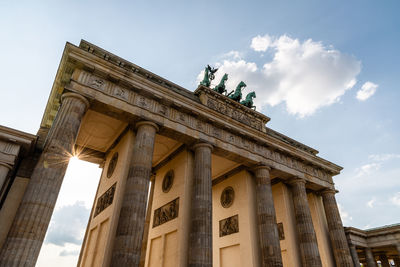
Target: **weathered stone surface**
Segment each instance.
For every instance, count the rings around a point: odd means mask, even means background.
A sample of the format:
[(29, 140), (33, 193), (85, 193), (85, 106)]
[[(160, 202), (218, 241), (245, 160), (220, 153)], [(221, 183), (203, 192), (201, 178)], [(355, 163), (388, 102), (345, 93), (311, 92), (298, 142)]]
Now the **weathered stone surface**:
[(341, 218), (339, 212), (335, 197), (335, 190), (328, 189), (321, 192), (328, 225), (330, 238), (334, 254), (337, 267), (352, 267), (353, 265), (351, 256), (343, 226)]
[(360, 263), (358, 255), (356, 248), (354, 244), (349, 244), (349, 247), (353, 263), (354, 267), (356, 267), (360, 266)]
[(147, 197), (151, 171), (151, 164), (153, 155), (155, 135), (158, 129), (157, 125), (151, 122), (144, 121), (136, 124), (137, 130), (132, 156), (124, 193), (113, 249), (111, 262), (111, 266), (121, 267), (122, 266), (139, 266), (145, 220), (146, 207)]
[(303, 267), (322, 267), (322, 265), (319, 253), (316, 235), (312, 221), (312, 219), (307, 197), (305, 185), (306, 181), (298, 178), (294, 178), (289, 181), (291, 188), (293, 200), (295, 217), (296, 222), (299, 241), (301, 257)]
[(150, 192), (146, 213), (146, 217), (145, 221), (143, 238), (142, 243), (141, 254), (139, 267), (144, 267), (145, 263), (147, 245), (148, 243), (148, 239), (150, 227), (151, 212), (152, 208), (154, 192), (155, 184), (155, 180), (153, 175), (152, 177), (150, 187)]
[(277, 228), (276, 217), (271, 186), (270, 173), (269, 175), (270, 168), (266, 166), (259, 166), (254, 169), (254, 176), (256, 184), (256, 193), (257, 211), (259, 234), (259, 242), (260, 242), (262, 266), (267, 267), (274, 267), (283, 266), (281, 252), (278, 229)]
[(211, 167), (211, 156), (212, 146), (206, 143), (199, 143), (194, 146), (194, 169), (193, 186), (191, 202), (191, 224), (189, 242), (189, 254), (188, 261), (190, 267), (212, 267), (212, 190)]
[(89, 105), (88, 101), (83, 97), (77, 94), (71, 93), (67, 93), (63, 95), (61, 107), (54, 122), (51, 134), (48, 138), (43, 152), (32, 174), (32, 176), (5, 243), (0, 254), (0, 266), (34, 266), (36, 262), (57, 198), (72, 151), (82, 118)]
[(365, 251), (367, 267), (377, 267), (377, 262), (376, 262), (372, 252), (371, 248), (367, 247), (366, 246)]

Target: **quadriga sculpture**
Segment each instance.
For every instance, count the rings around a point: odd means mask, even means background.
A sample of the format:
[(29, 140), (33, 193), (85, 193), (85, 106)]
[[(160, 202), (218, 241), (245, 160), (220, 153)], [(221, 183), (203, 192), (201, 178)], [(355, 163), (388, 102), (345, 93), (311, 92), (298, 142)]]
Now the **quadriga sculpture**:
[(222, 78), (220, 82), (213, 90), (221, 94), (225, 93), (227, 92), (225, 87), (225, 83), (228, 79), (228, 74), (225, 73)]
[(251, 108), (255, 110), (256, 110), (256, 106), (253, 105), (253, 98), (256, 98), (256, 94), (253, 90), (252, 92), (248, 93), (245, 99), (246, 100), (244, 100), (239, 103), (249, 108)]
[(218, 68), (213, 68), (208, 65), (205, 67), (205, 71), (203, 80), (199, 83), (202, 85), (209, 87), (211, 83), (211, 80), (213, 80), (215, 76), (214, 75), (216, 71), (217, 73)]
[(242, 80), (237, 86), (235, 90), (230, 92), (227, 96), (233, 100), (237, 102), (241, 102), (240, 101), (242, 97), (242, 90), (247, 86)]

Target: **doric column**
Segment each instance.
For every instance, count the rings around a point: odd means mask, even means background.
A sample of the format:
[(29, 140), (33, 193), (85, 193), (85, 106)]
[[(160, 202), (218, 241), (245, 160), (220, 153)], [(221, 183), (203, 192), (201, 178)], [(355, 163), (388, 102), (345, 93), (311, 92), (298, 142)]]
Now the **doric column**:
[(150, 179), (154, 146), (155, 135), (158, 130), (157, 125), (152, 122), (144, 121), (136, 124), (137, 131), (136, 135), (127, 178), (118, 223), (112, 254), (111, 265), (115, 267), (130, 266), (135, 267), (139, 266), (144, 226), (145, 222), (146, 204)]
[(335, 196), (336, 191), (332, 189), (326, 189), (321, 192), (328, 226), (329, 230), (330, 239), (332, 246), (337, 267), (352, 267), (353, 265), (351, 256), (343, 226), (342, 222), (336, 201)]
[(373, 255), (371, 248), (367, 247), (365, 249), (365, 253), (366, 257), (367, 267), (377, 267), (377, 264)]
[(189, 242), (189, 258), (188, 256), (189, 267), (212, 267), (212, 189), (211, 166), (211, 157), (212, 145), (205, 143), (200, 143), (193, 146), (194, 154), (194, 165), (193, 184), (191, 202), (191, 224)]
[(267, 267), (283, 267), (282, 261), (280, 244), (275, 211), (272, 193), (270, 175), (270, 168), (266, 166), (259, 166), (254, 169), (254, 174), (256, 185), (256, 193), (257, 213), (259, 234), (259, 238), (262, 260), (262, 266)]
[(145, 223), (144, 228), (144, 232), (143, 236), (141, 252), (140, 263), (139, 267), (144, 267), (145, 264), (146, 252), (148, 241), (149, 231), (150, 227), (150, 223), (152, 207), (154, 193), (155, 183), (155, 176), (153, 175), (150, 180), (151, 181), (150, 186), (150, 193), (147, 206)]
[(29, 183), (5, 243), (0, 254), (0, 266), (34, 266), (36, 262), (58, 195), (69, 160), (83, 116), (90, 103), (83, 97), (74, 93), (65, 93), (62, 97), (62, 103), (52, 127), (52, 133), (51, 137), (47, 139), (45, 148), (33, 172)]
[(10, 165), (2, 162), (0, 162), (0, 192), (2, 188), (7, 177), (8, 173), (12, 168)]
[(319, 253), (316, 235), (313, 224), (310, 210), (307, 197), (305, 185), (306, 181), (303, 179), (298, 178), (294, 178), (289, 181), (291, 188), (292, 195), (297, 229), (300, 246), (300, 250), (302, 262), (303, 267), (322, 267), (322, 265)]
[(359, 267), (360, 265), (360, 263), (356, 247), (354, 244), (353, 245), (349, 239), (349, 247), (353, 263), (353, 264), (355, 267)]

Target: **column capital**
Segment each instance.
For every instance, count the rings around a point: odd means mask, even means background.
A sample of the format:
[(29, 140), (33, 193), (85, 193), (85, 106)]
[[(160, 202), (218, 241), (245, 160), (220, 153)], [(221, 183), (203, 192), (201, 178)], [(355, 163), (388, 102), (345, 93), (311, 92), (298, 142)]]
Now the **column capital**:
[(62, 94), (61, 98), (61, 102), (65, 102), (63, 101), (67, 98), (75, 98), (81, 100), (85, 105), (86, 106), (85, 110), (89, 108), (90, 104), (88, 100), (83, 96), (79, 94), (70, 92), (69, 92)]
[(137, 129), (142, 126), (144, 125), (148, 125), (154, 127), (157, 133), (159, 130), (159, 128), (157, 124), (153, 122), (149, 121), (140, 121), (135, 124), (135, 129)]
[(332, 188), (324, 188), (323, 190), (319, 191), (319, 193), (321, 196), (328, 195), (334, 195), (339, 192), (337, 191), (339, 190), (336, 190)]
[(200, 147), (207, 147), (211, 149), (212, 150), (213, 150), (213, 146), (211, 144), (204, 142), (200, 142), (195, 144), (192, 146), (193, 151), (194, 150), (195, 150)]
[(287, 180), (286, 181), (287, 184), (292, 185), (298, 184), (301, 183), (305, 184), (308, 182), (305, 179), (297, 177), (292, 177), (294, 178), (291, 178)]
[(2, 162), (0, 162), (0, 166), (3, 166), (9, 169), (10, 171), (13, 167), (12, 166), (6, 163)]
[(260, 163), (251, 169), (254, 171), (261, 169), (267, 169), (269, 171), (273, 170), (272, 169), (272, 167), (268, 165)]

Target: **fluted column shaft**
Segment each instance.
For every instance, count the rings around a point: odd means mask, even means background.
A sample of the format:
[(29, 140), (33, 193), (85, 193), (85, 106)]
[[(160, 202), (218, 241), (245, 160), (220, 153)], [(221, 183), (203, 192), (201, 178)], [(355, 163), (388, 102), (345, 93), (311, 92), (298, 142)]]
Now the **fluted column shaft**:
[(316, 235), (313, 224), (310, 210), (307, 197), (305, 185), (305, 180), (298, 178), (289, 181), (290, 186), (291, 184), (291, 189), (293, 200), (296, 223), (300, 246), (300, 250), (302, 262), (303, 267), (322, 267), (322, 265), (319, 253)]
[(348, 245), (342, 222), (337, 204), (335, 197), (335, 190), (331, 189), (327, 189), (321, 192), (329, 231), (330, 239), (332, 246), (337, 267), (352, 267), (353, 264)]
[(349, 247), (353, 263), (354, 267), (359, 267), (360, 265), (360, 263), (358, 255), (356, 248), (354, 244), (349, 244)]
[(365, 250), (366, 259), (367, 263), (367, 267), (377, 267), (377, 262), (376, 262), (371, 249), (372, 248), (366, 247)]
[(387, 258), (386, 254), (381, 254), (380, 253), (379, 258), (381, 262), (381, 266), (384, 267), (390, 267), (388, 257)]
[(257, 212), (259, 236), (259, 241), (261, 250), (262, 266), (265, 267), (283, 267), (280, 244), (273, 198), (272, 193), (270, 174), (270, 168), (266, 166), (259, 166), (253, 170), (256, 184), (256, 198)]
[(117, 267), (128, 266), (139, 267), (144, 226), (145, 222), (146, 205), (149, 185), (151, 172), (155, 135), (158, 129), (157, 125), (151, 122), (144, 121), (136, 124), (137, 130), (134, 146), (132, 154), (122, 202), (112, 254), (111, 265)]
[(191, 201), (191, 224), (189, 242), (189, 254), (188, 261), (190, 267), (212, 267), (212, 189), (211, 166), (211, 156), (212, 146), (206, 143), (200, 143), (193, 146), (194, 154), (194, 166), (193, 185)]
[(0, 254), (0, 266), (34, 266), (38, 257), (43, 240), (45, 236), (58, 195), (68, 164), (81, 122), (83, 116), (89, 105), (88, 101), (83, 97), (74, 93), (65, 93), (62, 97), (62, 103), (52, 127), (51, 136), (47, 139), (45, 148), (33, 172), (29, 183), (5, 243)]
[(156, 177), (152, 176), (150, 187), (150, 194), (148, 200), (144, 229), (142, 244), (140, 260), (140, 267), (144, 267), (145, 263), (146, 253), (148, 241), (149, 232), (150, 228), (150, 223), (151, 215), (153, 200), (155, 185), (155, 178)]

